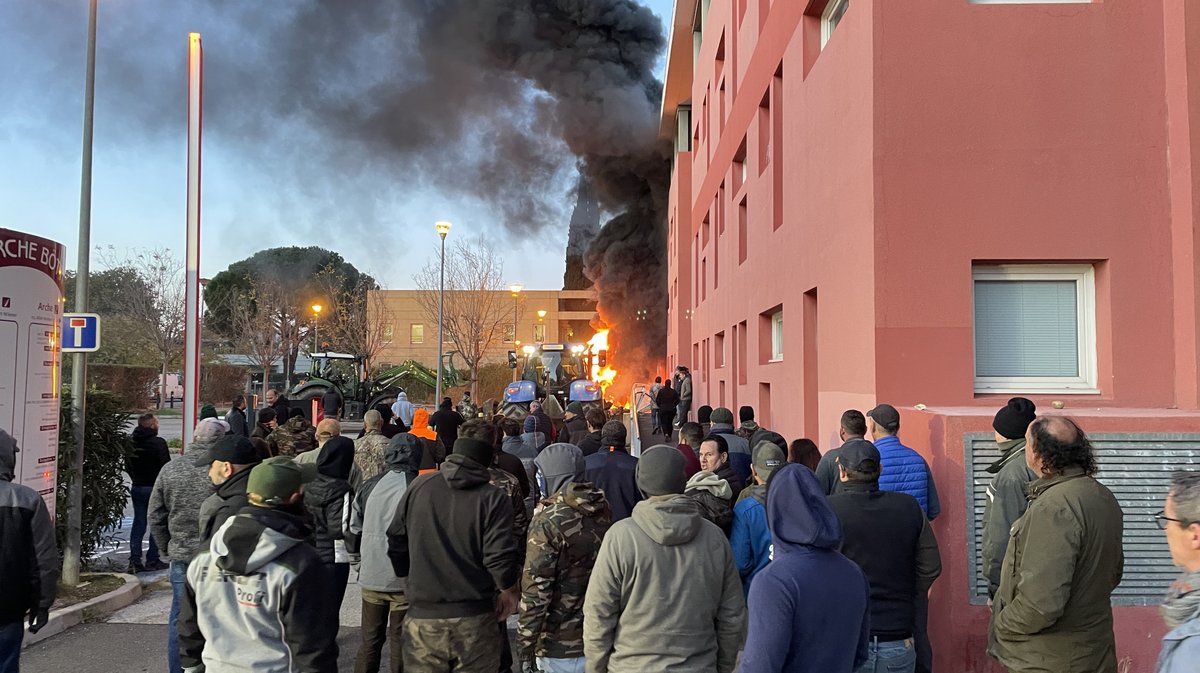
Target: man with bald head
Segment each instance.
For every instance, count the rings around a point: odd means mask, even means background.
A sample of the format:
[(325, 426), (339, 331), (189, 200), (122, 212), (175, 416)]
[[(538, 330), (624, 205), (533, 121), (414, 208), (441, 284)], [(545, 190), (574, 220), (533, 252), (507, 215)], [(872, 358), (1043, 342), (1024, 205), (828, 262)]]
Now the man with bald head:
[(1028, 673), (1071, 670), (1116, 673), (1117, 665), (1110, 598), (1123, 574), (1122, 535), (1124, 513), (1110, 490), (1092, 477), (1097, 470), (1095, 453), (1084, 431), (1070, 418), (1052, 416), (1035, 419), (1026, 431), (1026, 463), (1038, 478), (1029, 485), (1029, 509), (1012, 527), (1003, 562), (999, 589), (994, 599), (988, 652), (1012, 673)]

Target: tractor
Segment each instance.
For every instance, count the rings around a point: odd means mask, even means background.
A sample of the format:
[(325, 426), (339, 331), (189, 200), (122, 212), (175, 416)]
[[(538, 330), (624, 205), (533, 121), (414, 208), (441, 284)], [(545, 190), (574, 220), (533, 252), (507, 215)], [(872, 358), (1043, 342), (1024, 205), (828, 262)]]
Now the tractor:
[[(290, 400), (307, 401), (320, 398), (331, 388), (338, 390), (345, 402), (344, 407), (347, 418), (361, 418), (362, 414), (380, 404), (391, 405), (402, 390), (401, 382), (406, 379), (419, 381), (432, 388), (436, 385), (437, 372), (412, 359), (376, 373), (371, 379), (365, 379), (362, 358), (348, 354), (327, 352), (311, 354), (312, 365), (308, 377), (293, 387), (289, 394)], [(462, 384), (453, 362), (453, 352), (443, 356), (443, 385), (448, 388)]]
[(564, 408), (571, 402), (580, 401), (588, 408), (602, 406), (603, 392), (600, 385), (592, 379), (593, 366), (604, 367), (607, 354), (606, 350), (593, 351), (586, 343), (546, 343), (524, 346), (520, 352), (513, 350), (508, 352), (509, 367), (516, 370), (514, 380), (504, 391), (502, 414), (519, 419), (528, 414), (530, 402), (554, 397), (560, 408)]

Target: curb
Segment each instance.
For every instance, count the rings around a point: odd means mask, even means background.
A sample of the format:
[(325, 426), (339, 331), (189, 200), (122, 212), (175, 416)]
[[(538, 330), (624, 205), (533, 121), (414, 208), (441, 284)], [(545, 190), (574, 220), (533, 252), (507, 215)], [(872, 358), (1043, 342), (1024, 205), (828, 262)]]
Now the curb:
[(22, 649), (62, 633), (78, 624), (129, 606), (141, 597), (143, 590), (140, 580), (136, 576), (120, 573), (112, 573), (124, 579), (124, 585), (110, 592), (87, 601), (52, 611), (46, 625), (36, 634), (30, 634), (26, 629)]

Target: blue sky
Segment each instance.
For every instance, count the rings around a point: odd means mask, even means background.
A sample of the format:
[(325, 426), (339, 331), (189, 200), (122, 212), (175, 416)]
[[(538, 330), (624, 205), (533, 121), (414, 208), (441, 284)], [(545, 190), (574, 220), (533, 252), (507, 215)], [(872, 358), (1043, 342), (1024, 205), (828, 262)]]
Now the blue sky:
[[(318, 140), (281, 120), (269, 129), (224, 124), (225, 133), (209, 131), (204, 148), (202, 275), (210, 276), (258, 250), (279, 245), (316, 245), (333, 249), (390, 288), (412, 287), (412, 274), (427, 262), (437, 246), (432, 222), (446, 218), (456, 225), (452, 236), (485, 236), (503, 247), (507, 276), (532, 288), (561, 287), (569, 203), (561, 226), (544, 226), (538, 234), (513, 236), (496, 225), (487, 203), (440, 192), (435, 185), (416, 184), (401, 166), (353, 162), (353, 148), (317, 146)], [(284, 0), (262, 0), (237, 7), (239, 20), (231, 20), (230, 2), (198, 3), (168, 0), (99, 0), (92, 225), (92, 246), (167, 247), (183, 257), (185, 210), (185, 76), (187, 31), (203, 34), (209, 89), (221, 74), (214, 52), (254, 51), (258, 32), (269, 28)], [(10, 0), (0, 3), (0, 215), (0, 226), (45, 236), (67, 245), (69, 266), (74, 267), (78, 229), (82, 111), (87, 13), (87, 0)], [(236, 107), (245, 101), (207, 98), (206, 118)], [(666, 22), (673, 0), (641, 0)], [(281, 145), (254, 142), (256, 132), (288, 140)]]

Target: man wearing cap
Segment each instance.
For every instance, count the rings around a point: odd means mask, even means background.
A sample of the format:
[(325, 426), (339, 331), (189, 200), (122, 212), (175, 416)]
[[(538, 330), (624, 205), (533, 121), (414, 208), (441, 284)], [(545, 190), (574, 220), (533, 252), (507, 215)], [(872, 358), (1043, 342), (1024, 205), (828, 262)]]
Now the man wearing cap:
[[(842, 483), (839, 478), (838, 458), (841, 452), (841, 446), (830, 450), (822, 455), (815, 472), (817, 478), (828, 496), (840, 491)], [(855, 409), (849, 409), (842, 414), (839, 425), (839, 438), (844, 444), (852, 440), (865, 438), (867, 430), (865, 417), (862, 412)]]
[(989, 597), (994, 597), (999, 588), (1003, 561), (1012, 525), (1027, 511), (1029, 486), (1038, 477), (1026, 463), (1026, 432), (1036, 417), (1036, 406), (1032, 401), (1022, 397), (1014, 397), (996, 413), (992, 424), (1002, 457), (987, 468), (988, 472), (994, 475), (987, 488), (982, 538), (981, 556), (983, 572), (988, 582)]
[(583, 404), (578, 401), (572, 401), (567, 406), (564, 415), (564, 425), (566, 437), (565, 442), (576, 445), (588, 434), (588, 428), (586, 420), (584, 416), (585, 412)]
[(601, 434), (601, 450), (585, 458), (584, 480), (594, 484), (603, 491), (611, 507), (614, 522), (622, 520), (630, 516), (634, 507), (642, 498), (636, 479), (637, 458), (630, 455), (626, 446), (627, 431), (623, 423), (616, 419), (605, 422)]
[(879, 404), (866, 414), (867, 427), (881, 458), (881, 465), (884, 469), (880, 477), (879, 484), (880, 490), (907, 493), (916, 499), (931, 522), (940, 514), (940, 501), (930, 468), (924, 458), (913, 449), (902, 444), (898, 437), (900, 426), (900, 414), (891, 404)]
[[(907, 493), (916, 499), (931, 522), (940, 514), (940, 500), (930, 468), (924, 458), (914, 450), (900, 443), (898, 436), (900, 425), (900, 414), (891, 404), (880, 404), (866, 414), (868, 429), (880, 454), (882, 471), (879, 481), (879, 488), (884, 491)], [(932, 651), (926, 631), (928, 616), (928, 597), (923, 594), (917, 596), (917, 610), (914, 623), (918, 660), (916, 668), (918, 673), (928, 673), (932, 668)]]
[(745, 489), (733, 509), (733, 520), (730, 541), (737, 567), (742, 580), (744, 592), (748, 595), (755, 575), (765, 567), (770, 560), (771, 536), (766, 517), (767, 482), (776, 470), (786, 464), (786, 455), (775, 443), (764, 441), (755, 447), (751, 470), (755, 484)]
[(227, 519), (235, 515), (248, 504), (247, 487), (250, 470), (261, 461), (257, 451), (247, 438), (234, 435), (228, 435), (220, 439), (209, 453), (208, 475), (216, 491), (202, 503), (199, 512), (200, 538), (208, 542)]
[[(467, 423), (439, 472), (419, 476), (407, 489), (388, 532), (388, 551), (396, 577), (408, 577), (407, 594), (410, 604), (403, 635), (404, 669), (410, 673), (495, 673), (500, 667), (502, 647), (499, 624), (516, 610), (520, 595), (517, 541), (513, 534), (513, 503), (508, 494), (491, 484), (489, 471), (494, 449), (492, 438), (478, 439), (492, 429), (489, 423), (478, 419)], [(472, 424), (483, 425), (477, 434)]]
[(250, 505), (218, 527), (208, 548), (197, 555), (188, 568), (185, 600), (180, 614), (179, 639), (183, 669), (211, 673), (252, 670), (265, 673), (337, 673), (336, 630), (328, 628), (329, 577), (315, 549), (304, 541), (312, 534), (303, 514), (303, 484), (312, 481), (318, 473), (314, 465), (301, 465), (287, 457), (272, 457), (248, 471), (246, 488)]
[(732, 673), (743, 640), (746, 605), (730, 547), (719, 527), (703, 519), (692, 501), (684, 495), (683, 458), (675, 447), (657, 444), (642, 454), (637, 467), (637, 484), (647, 499), (637, 504), (631, 518), (614, 523), (605, 537), (588, 585), (584, 607), (584, 653), (587, 673), (692, 673), (701, 672)]
[(611, 513), (602, 491), (582, 479), (584, 464), (582, 453), (575, 445), (559, 443), (547, 447), (536, 459), (538, 469), (544, 477), (550, 494), (543, 502), (543, 508), (534, 516), (530, 529), (523, 578), (517, 641), (522, 670), (549, 673), (581, 670), (583, 665), (583, 608), (586, 589), (602, 540), (611, 523)]
[(728, 450), (730, 466), (737, 475), (743, 484), (748, 483), (751, 477), (750, 469), (751, 459), (750, 445), (748, 440), (738, 435), (734, 426), (734, 416), (730, 409), (723, 407), (718, 407), (712, 411), (709, 436), (720, 435), (724, 438)]
[(871, 442), (858, 438), (842, 445), (838, 459), (839, 475), (843, 488), (829, 498), (829, 504), (840, 520), (843, 530), (842, 553), (861, 567), (870, 582), (870, 643), (867, 662), (857, 669), (859, 673), (882, 671), (901, 673), (915, 671), (917, 659), (914, 637), (917, 596), (926, 593), (942, 570), (936, 539), (920, 505), (911, 495), (879, 490), (880, 453)]

